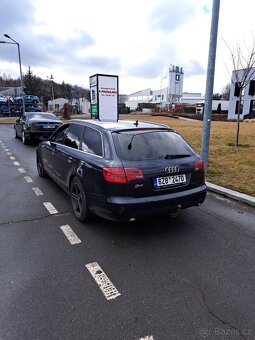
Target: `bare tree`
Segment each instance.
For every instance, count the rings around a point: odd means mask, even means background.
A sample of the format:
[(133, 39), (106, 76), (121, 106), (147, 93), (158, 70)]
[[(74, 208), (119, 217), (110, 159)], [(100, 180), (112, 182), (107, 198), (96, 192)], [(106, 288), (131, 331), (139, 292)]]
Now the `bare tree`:
[(230, 99), (230, 95), (231, 83), (227, 83), (223, 88), (221, 94), (223, 100), (228, 100)]
[(239, 141), (240, 121), (240, 116), (242, 108), (241, 103), (242, 97), (244, 90), (251, 80), (254, 80), (255, 76), (255, 42), (253, 37), (251, 46), (249, 48), (244, 42), (244, 48), (241, 48), (240, 44), (237, 44), (236, 48), (231, 49), (225, 41), (225, 43), (230, 53), (233, 69), (231, 81), (238, 93), (239, 97), (237, 112), (237, 122), (236, 137), (235, 146), (238, 146)]

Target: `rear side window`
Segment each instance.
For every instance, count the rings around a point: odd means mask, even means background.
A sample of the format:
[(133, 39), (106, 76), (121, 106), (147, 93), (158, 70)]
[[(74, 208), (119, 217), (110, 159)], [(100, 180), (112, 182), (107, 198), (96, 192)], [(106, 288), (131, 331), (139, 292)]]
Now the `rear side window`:
[(87, 127), (85, 128), (85, 132), (83, 136), (81, 147), (82, 150), (88, 153), (90, 153), (99, 156), (103, 156), (102, 139), (101, 133), (97, 130), (93, 128)]
[(181, 156), (182, 155), (187, 157), (195, 153), (188, 144), (181, 136), (174, 132), (170, 131), (139, 131), (135, 131), (127, 131), (113, 134), (115, 144), (117, 153), (119, 158), (126, 160), (134, 161), (141, 160), (151, 160), (168, 158)]
[(76, 124), (71, 124), (64, 141), (64, 145), (68, 146), (75, 149), (79, 149), (81, 138), (83, 131), (83, 126)]
[(62, 143), (63, 140), (66, 135), (67, 131), (69, 128), (69, 124), (67, 125), (62, 125), (59, 129), (55, 131), (51, 138), (51, 142), (52, 141), (56, 143)]

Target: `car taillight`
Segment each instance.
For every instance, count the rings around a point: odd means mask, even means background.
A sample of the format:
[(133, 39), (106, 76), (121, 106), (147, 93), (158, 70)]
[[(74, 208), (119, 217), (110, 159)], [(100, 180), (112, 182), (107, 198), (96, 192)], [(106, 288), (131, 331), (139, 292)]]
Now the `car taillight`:
[(112, 183), (126, 183), (133, 180), (140, 179), (144, 179), (144, 176), (142, 170), (137, 168), (104, 168), (103, 171), (103, 175), (105, 180)]
[(138, 168), (126, 168), (124, 169), (126, 174), (127, 182), (134, 180), (140, 179), (144, 179), (144, 176), (142, 170)]
[(205, 170), (205, 166), (203, 160), (199, 160), (195, 162), (195, 171), (200, 171), (204, 172)]

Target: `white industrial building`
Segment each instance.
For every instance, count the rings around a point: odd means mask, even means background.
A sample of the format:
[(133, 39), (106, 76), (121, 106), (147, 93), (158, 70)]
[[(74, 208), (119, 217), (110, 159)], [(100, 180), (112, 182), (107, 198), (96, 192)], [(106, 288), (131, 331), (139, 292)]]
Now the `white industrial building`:
[[(161, 108), (165, 108), (171, 105), (180, 103), (192, 105), (197, 103), (204, 99), (200, 93), (193, 93), (183, 92), (183, 81), (184, 75), (183, 68), (178, 66), (170, 65), (168, 72), (168, 76), (161, 78), (160, 90), (152, 90), (149, 88), (130, 94), (126, 102), (126, 106), (133, 110), (137, 109), (139, 103), (148, 103), (157, 104)], [(164, 78), (168, 78), (168, 86), (163, 88), (162, 87), (162, 82)]]
[(128, 107), (132, 110), (136, 110), (138, 106), (139, 103), (150, 103), (162, 105), (162, 107), (164, 107), (167, 100), (168, 92), (168, 88), (164, 88), (160, 90), (152, 90), (149, 88), (142, 90), (129, 95), (128, 99), (125, 103), (127, 107)]
[[(241, 106), (242, 108), (240, 116), (240, 120), (243, 120), (245, 118), (244, 116), (250, 113), (255, 111), (255, 68), (253, 68), (249, 71), (254, 75), (250, 81), (250, 82), (245, 88), (242, 94), (241, 101)], [(242, 79), (243, 73), (248, 70), (243, 69), (239, 69), (241, 70), (233, 71), (232, 74), (230, 94), (230, 98), (228, 116), (228, 120), (237, 120), (237, 110), (239, 102), (239, 89), (236, 85), (237, 78), (238, 79)]]
[(198, 103), (203, 101), (204, 99), (204, 98), (201, 93), (193, 93), (183, 92), (182, 98), (181, 100), (182, 104), (194, 105)]

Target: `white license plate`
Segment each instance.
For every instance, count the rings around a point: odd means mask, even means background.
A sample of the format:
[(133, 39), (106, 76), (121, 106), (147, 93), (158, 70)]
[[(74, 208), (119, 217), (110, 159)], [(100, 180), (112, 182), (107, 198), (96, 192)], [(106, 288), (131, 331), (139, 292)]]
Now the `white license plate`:
[(170, 176), (164, 177), (154, 178), (154, 187), (170, 186), (180, 184), (185, 184), (186, 182), (186, 176), (185, 174), (181, 174), (181, 175)]
[(56, 127), (53, 125), (44, 125), (44, 128), (47, 129), (53, 129)]

